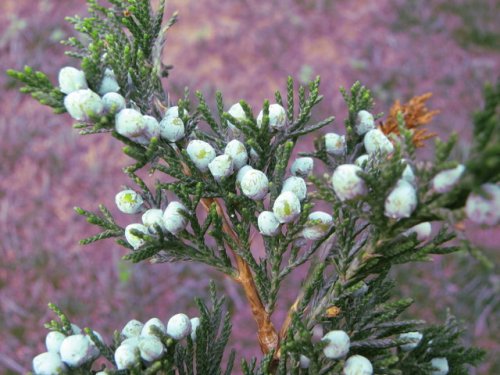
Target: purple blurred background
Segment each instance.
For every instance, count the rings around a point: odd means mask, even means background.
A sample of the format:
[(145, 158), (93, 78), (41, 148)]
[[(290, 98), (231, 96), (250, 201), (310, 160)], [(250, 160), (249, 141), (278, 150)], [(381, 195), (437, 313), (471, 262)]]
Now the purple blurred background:
[[(441, 110), (431, 128), (444, 138), (454, 131), (460, 135), (457, 159), (467, 155), (471, 134), (471, 112), (482, 104), (481, 94), (484, 83), (496, 81), (500, 68), (500, 2), (491, 0), (411, 1), (307, 0), (259, 1), (208, 0), (168, 1), (167, 12), (180, 11), (180, 22), (170, 31), (164, 61), (175, 66), (165, 86), (174, 100), (178, 99), (185, 86), (201, 90), (209, 99), (217, 88), (224, 92), (227, 105), (239, 99), (248, 100), (256, 110), (265, 98), (272, 98), (276, 89), (283, 90), (286, 76), (291, 75), (302, 83), (321, 74), (324, 98), (316, 117), (333, 114), (338, 118), (330, 129), (340, 131), (345, 114), (338, 88), (359, 80), (374, 91), (377, 112), (387, 111), (395, 99), (403, 100), (430, 91), (435, 93), (428, 106)], [(254, 327), (240, 288), (204, 266), (191, 264), (130, 266), (120, 260), (125, 251), (110, 240), (83, 248), (77, 242), (96, 230), (73, 212), (74, 205), (93, 210), (102, 202), (115, 213), (114, 196), (122, 184), (129, 183), (120, 169), (130, 161), (120, 151), (120, 143), (107, 136), (80, 136), (72, 129), (69, 115), (56, 116), (33, 100), (12, 90), (13, 82), (2, 73), (0, 77), (0, 239), (0, 374), (11, 374), (29, 371), (32, 357), (43, 350), (44, 323), (53, 318), (45, 305), (50, 301), (56, 303), (80, 326), (90, 326), (108, 337), (132, 318), (146, 320), (155, 315), (164, 319), (180, 311), (196, 314), (193, 296), (206, 296), (208, 279), (216, 280), (220, 291), (228, 296), (230, 310), (234, 316), (233, 345), (238, 348), (238, 357), (258, 354)], [(489, 270), (467, 254), (435, 258), (434, 263), (401, 267), (393, 274), (400, 282), (400, 295), (417, 299), (410, 313), (431, 322), (442, 322), (448, 307), (468, 326), (467, 342), (489, 349), (488, 359), (476, 374), (500, 373), (500, 363), (494, 353), (500, 349), (497, 337), (500, 279), (497, 269)], [(20, 69), (27, 64), (46, 72), (55, 80), (59, 68), (76, 63), (65, 55), (57, 40), (73, 35), (70, 26), (63, 21), (64, 16), (84, 13), (86, 8), (84, 0), (3, 0), (0, 4), (0, 70)], [(497, 265), (500, 231), (468, 228), (467, 233)], [(292, 280), (282, 294), (282, 310), (293, 297), (299, 280)], [(117, 215), (123, 225), (131, 218)]]

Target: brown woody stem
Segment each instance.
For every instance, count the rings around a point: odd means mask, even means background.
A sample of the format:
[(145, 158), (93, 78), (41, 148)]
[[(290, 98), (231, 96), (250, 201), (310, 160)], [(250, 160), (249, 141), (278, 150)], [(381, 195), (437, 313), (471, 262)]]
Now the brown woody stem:
[[(266, 354), (270, 351), (277, 348), (279, 340), (277, 332), (271, 321), (270, 316), (266, 310), (261, 300), (256, 287), (253, 275), (249, 266), (231, 247), (230, 249), (236, 261), (236, 265), (238, 270), (238, 276), (234, 279), (241, 284), (251, 308), (252, 314), (257, 324), (258, 330), (257, 332), (260, 346), (263, 353)], [(218, 215), (223, 218), (223, 231), (227, 234), (234, 240), (236, 244), (240, 244), (240, 240), (230, 225), (226, 215), (219, 202), (216, 199), (206, 198), (201, 200), (203, 205), (207, 211), (211, 204), (215, 203)]]
[[(266, 354), (272, 350), (277, 349), (279, 342), (279, 337), (275, 328), (270, 319), (270, 315), (266, 310), (262, 302), (257, 289), (252, 272), (247, 262), (236, 253), (233, 249), (228, 246), (232, 253), (236, 261), (238, 276), (234, 279), (241, 284), (244, 290), (245, 295), (250, 305), (253, 316), (257, 324), (257, 330), (260, 347), (262, 352)], [(240, 240), (229, 223), (226, 213), (221, 206), (218, 200), (213, 198), (204, 198), (200, 200), (207, 213), (213, 203), (215, 203), (217, 212), (223, 221), (223, 231), (230, 236), (238, 246), (242, 247)], [(187, 175), (191, 175), (188, 167), (183, 162), (183, 170)]]

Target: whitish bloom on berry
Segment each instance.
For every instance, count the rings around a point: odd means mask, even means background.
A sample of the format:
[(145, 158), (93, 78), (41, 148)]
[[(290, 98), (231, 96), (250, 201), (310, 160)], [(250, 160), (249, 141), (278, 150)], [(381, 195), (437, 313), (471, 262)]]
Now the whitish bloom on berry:
[(300, 201), (302, 201), (306, 198), (307, 194), (307, 187), (304, 179), (300, 177), (292, 176), (291, 176), (284, 181), (282, 189), (282, 192), (288, 191), (292, 192), (298, 197)]
[(160, 209), (149, 209), (142, 215), (142, 219), (143, 225), (147, 227), (150, 233), (155, 234), (156, 232), (156, 226), (158, 226), (162, 229), (165, 229), (163, 217), (163, 211)]
[(200, 324), (200, 319), (199, 317), (195, 317), (190, 319), (191, 325), (191, 334), (190, 334), (192, 341), (195, 341), (196, 339), (196, 332)]
[(410, 164), (409, 164), (404, 160), (401, 161), (407, 165), (403, 171), (401, 178), (406, 181), (415, 186), (416, 180), (416, 178), (412, 168)]
[(176, 340), (180, 340), (190, 335), (192, 327), (191, 326), (191, 322), (188, 316), (184, 314), (180, 313), (171, 317), (168, 322), (167, 325), (166, 333), (170, 336)]
[(121, 95), (117, 93), (113, 92), (112, 92), (105, 94), (102, 98), (103, 105), (104, 109), (104, 112), (112, 114), (115, 114), (126, 108), (126, 103), (125, 98)]
[(349, 200), (366, 195), (368, 191), (365, 181), (360, 177), (358, 176), (358, 172), (362, 172), (361, 168), (352, 164), (345, 164), (337, 167), (332, 176), (332, 186), (338, 198), (342, 201)]
[(161, 137), (170, 141), (171, 142), (176, 142), (183, 138), (185, 134), (185, 127), (184, 123), (180, 117), (179, 118), (178, 106), (173, 106), (168, 109), (160, 123), (160, 133)]
[(141, 336), (153, 336), (157, 337), (153, 331), (152, 327), (156, 327), (160, 332), (164, 334), (167, 333), (166, 329), (164, 325), (159, 318), (151, 318), (145, 323), (143, 328), (141, 332)]
[(91, 117), (101, 115), (104, 109), (103, 103), (100, 97), (95, 93), (89, 89), (83, 89), (81, 90), (73, 91), (64, 98), (64, 106), (72, 118), (79, 121), (88, 121)]
[(399, 336), (400, 339), (406, 339), (411, 340), (413, 341), (408, 343), (400, 346), (403, 351), (407, 352), (412, 350), (416, 348), (419, 344), (423, 337), (423, 334), (417, 331), (413, 331), (415, 332), (410, 332), (404, 333), (400, 335)]
[(249, 171), (255, 169), (249, 165), (245, 165), (239, 170), (236, 177), (236, 181), (237, 185), (241, 185), (241, 181), (242, 181), (244, 175)]
[(353, 355), (347, 359), (344, 365), (343, 371), (343, 375), (373, 375), (373, 367), (370, 361), (366, 357), (359, 355)]
[(358, 135), (362, 135), (375, 128), (375, 123), (373, 115), (369, 112), (365, 110), (360, 110), (357, 114), (355, 125), (355, 130)]
[(118, 370), (122, 370), (130, 368), (135, 364), (139, 353), (138, 347), (134, 347), (129, 345), (121, 345), (115, 350), (114, 357), (116, 364)]
[(307, 356), (303, 355), (300, 355), (299, 362), (299, 364), (300, 368), (305, 369), (309, 368), (310, 364), (310, 360)]
[(143, 203), (143, 199), (141, 195), (136, 192), (132, 190), (124, 190), (115, 195), (115, 202), (118, 208), (121, 212), (129, 214), (133, 214), (137, 213), (141, 210)]
[(121, 332), (121, 335), (126, 338), (137, 337), (140, 335), (144, 325), (143, 323), (137, 320), (133, 319), (133, 320), (129, 321), (124, 327)]
[(225, 154), (230, 156), (233, 160), (234, 169), (238, 170), (247, 164), (248, 160), (248, 154), (245, 145), (241, 142), (237, 140), (231, 140), (226, 146), (224, 152)]
[(224, 154), (216, 157), (210, 162), (208, 166), (210, 171), (212, 175), (216, 181), (220, 181), (222, 178), (230, 176), (234, 172), (233, 164), (233, 160), (231, 156)]
[(419, 224), (412, 227), (403, 233), (404, 235), (408, 236), (414, 233), (416, 233), (417, 237), (417, 240), (421, 242), (425, 241), (429, 239), (432, 231), (432, 225), (428, 222), (424, 222)]
[(461, 177), (465, 170), (465, 166), (461, 164), (456, 167), (452, 169), (442, 171), (437, 174), (433, 179), (431, 183), (434, 190), (438, 193), (445, 193), (451, 191), (457, 183)]
[(46, 335), (45, 344), (48, 352), (50, 352), (59, 353), (61, 345), (66, 336), (60, 332), (56, 331), (51, 331)]
[(354, 163), (357, 166), (361, 168), (363, 168), (368, 162), (370, 158), (371, 157), (367, 154), (362, 154), (364, 155), (361, 155), (357, 158), (356, 159)]
[(128, 243), (135, 249), (137, 249), (143, 245), (144, 245), (145, 241), (145, 240), (139, 237), (132, 233), (132, 230), (135, 230), (141, 232), (145, 234), (148, 234), (148, 229), (144, 225), (136, 223), (133, 223), (126, 226), (125, 231), (125, 237)]
[(300, 202), (298, 198), (294, 193), (289, 191), (285, 191), (280, 194), (276, 199), (273, 205), (273, 210), (274, 214), (280, 223), (288, 223), (293, 221), (299, 216), (301, 211), (301, 207)]
[(494, 226), (500, 223), (500, 186), (490, 183), (482, 184), (481, 188), (487, 196), (483, 196), (476, 193), (471, 193), (468, 197), (466, 202), (465, 211), (468, 218), (475, 223), (483, 225)]
[(73, 323), (71, 323), (71, 329), (73, 334), (78, 334), (82, 333), (82, 329), (77, 325)]
[(350, 346), (350, 339), (346, 332), (339, 330), (334, 330), (327, 333), (321, 340), (327, 342), (327, 346), (323, 350), (325, 357), (332, 359), (338, 359), (344, 357), (349, 352)]
[(100, 95), (104, 95), (111, 92), (117, 92), (120, 90), (120, 86), (118, 85), (114, 71), (112, 69), (106, 68), (98, 91)]
[(449, 371), (449, 367), (447, 359), (443, 357), (439, 357), (437, 358), (433, 358), (431, 361), (431, 365), (436, 369), (431, 372), (432, 375), (447, 375)]
[(130, 108), (126, 108), (117, 113), (115, 117), (115, 129), (119, 134), (132, 140), (138, 142), (145, 143), (147, 140), (144, 133), (146, 129), (146, 122), (143, 115), (135, 109)]
[(165, 349), (160, 339), (156, 337), (150, 336), (145, 337), (140, 337), (139, 342), (138, 348), (142, 359), (148, 362), (154, 361), (160, 358), (163, 354)]
[(280, 223), (274, 213), (270, 211), (264, 211), (259, 214), (258, 219), (258, 225), (260, 233), (267, 236), (276, 236), (280, 231)]
[(58, 353), (52, 352), (47, 352), (37, 355), (33, 360), (33, 370), (36, 375), (53, 375), (66, 373), (68, 369), (66, 365), (62, 362), (61, 358)]
[(68, 94), (78, 90), (88, 89), (88, 85), (85, 76), (84, 72), (73, 67), (63, 67), (59, 72), (58, 79), (61, 92)]
[[(269, 107), (269, 128), (279, 129), (283, 128), (286, 124), (287, 117), (285, 109), (281, 105), (277, 104), (270, 104)], [(263, 116), (263, 110), (261, 110), (257, 118), (257, 125), (259, 128), (262, 126)]]
[(255, 200), (261, 200), (267, 195), (269, 187), (269, 182), (267, 176), (262, 172), (258, 170), (252, 169), (244, 174), (241, 180), (241, 189), (243, 194), (249, 198)]
[(327, 133), (325, 136), (325, 144), (326, 152), (333, 155), (340, 156), (345, 154), (346, 152), (346, 141), (345, 136), (334, 133)]
[(144, 144), (149, 144), (151, 138), (156, 137), (157, 139), (160, 135), (160, 126), (157, 120), (153, 117), (148, 115), (144, 115), (143, 117), (145, 124), (144, 135), (146, 139), (145, 140)]
[(394, 146), (381, 130), (377, 129), (372, 129), (365, 134), (364, 139), (364, 145), (367, 153), (372, 154), (378, 152), (385, 154), (391, 154), (394, 150)]
[(199, 140), (191, 140), (186, 149), (187, 153), (191, 160), (200, 171), (205, 172), (208, 170), (208, 166), (211, 161), (216, 157), (216, 153), (214, 149), (211, 145), (206, 142)]
[(120, 344), (120, 346), (128, 346), (134, 349), (137, 349), (139, 344), (139, 340), (140, 336), (134, 336), (123, 340)]
[[(231, 106), (227, 113), (229, 114), (237, 120), (240, 121), (244, 120), (247, 118), (243, 108), (240, 103), (235, 103), (235, 104)], [(229, 121), (227, 123), (229, 127), (233, 132), (234, 136), (238, 136), (242, 133), (241, 132), (234, 124)]]
[(93, 359), (95, 354), (93, 346), (90, 340), (87, 336), (80, 334), (67, 336), (63, 341), (60, 348), (60, 354), (62, 361), (66, 363), (69, 367), (77, 367)]
[(180, 202), (173, 201), (170, 202), (165, 210), (163, 217), (164, 223), (166, 229), (173, 234), (176, 234), (181, 231), (186, 227), (188, 223), (188, 219), (184, 216), (188, 211), (186, 207)]
[(304, 238), (312, 240), (316, 240), (320, 239), (325, 236), (333, 225), (333, 220), (332, 216), (327, 213), (320, 211), (317, 211), (310, 213), (304, 227), (302, 234)]
[(385, 201), (385, 216), (395, 219), (409, 218), (417, 206), (417, 195), (414, 187), (410, 183), (405, 180), (399, 179), (395, 187), (388, 196)]
[(295, 160), (292, 165), (290, 169), (292, 175), (304, 178), (306, 178), (311, 174), (313, 170), (314, 162), (312, 158), (310, 157), (300, 157)]

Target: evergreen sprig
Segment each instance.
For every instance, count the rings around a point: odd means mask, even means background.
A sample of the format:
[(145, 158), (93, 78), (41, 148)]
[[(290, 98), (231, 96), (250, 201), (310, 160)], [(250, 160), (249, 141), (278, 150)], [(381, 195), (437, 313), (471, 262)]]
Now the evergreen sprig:
[(180, 374), (230, 374), (232, 369), (236, 351), (232, 351), (227, 362), (225, 371), (223, 368), (222, 361), (226, 345), (228, 342), (231, 330), (230, 318), (228, 313), (223, 314), (224, 304), (224, 298), (218, 299), (216, 294), (215, 285), (212, 281), (210, 285), (210, 297), (212, 308), (207, 307), (200, 299), (196, 299), (196, 303), (200, 312), (200, 325), (196, 331), (196, 341), (194, 342), (188, 337), (187, 346), (177, 346), (175, 356), (176, 367)]
[[(161, 61), (167, 30), (177, 21), (176, 13), (164, 23), (164, 0), (154, 10), (149, 0), (109, 0), (110, 6), (100, 5), (97, 0), (87, 0), (90, 16), (67, 18), (83, 38), (72, 37), (65, 41), (69, 55), (78, 59), (89, 89), (103, 96), (102, 84), (107, 79), (115, 80), (126, 108), (137, 117), (119, 125), (112, 108), (77, 116), (69, 110), (82, 134), (108, 133), (124, 145), (123, 152), (134, 160), (122, 170), (131, 180), (137, 197), (116, 204), (123, 213), (161, 213), (161, 220), (125, 228), (120, 227), (110, 211), (101, 204), (97, 213), (75, 207), (76, 212), (101, 229), (99, 233), (80, 241), (87, 244), (112, 237), (128, 251), (124, 258), (134, 263), (145, 261), (153, 263), (189, 261), (210, 265), (242, 286), (257, 326), (257, 334), (263, 357), (242, 362), (243, 374), (338, 374), (355, 355), (366, 357), (376, 374), (432, 373), (435, 358), (445, 358), (452, 374), (463, 374), (467, 364), (477, 365), (483, 355), (481, 351), (460, 346), (461, 330), (451, 315), (443, 326), (427, 327), (421, 320), (400, 318), (413, 302), (412, 298), (391, 299), (394, 284), (387, 276), (396, 265), (431, 260), (431, 255), (453, 253), (467, 246), (454, 243), (453, 220), (464, 216), (463, 208), (472, 191), (488, 197), (481, 185), (499, 182), (498, 109), (500, 102), (500, 85), (485, 88), (485, 108), (474, 115), (474, 140), (470, 160), (464, 162), (466, 172), (446, 188), (436, 189), (435, 176), (458, 166), (461, 160), (450, 160), (458, 136), (436, 141), (434, 159), (428, 163), (418, 162), (412, 130), (402, 113), (397, 114), (398, 133), (385, 134), (374, 123), (381, 115), (370, 115), (375, 103), (371, 91), (359, 82), (340, 92), (346, 102), (345, 135), (334, 134), (340, 145), (327, 145), (325, 136), (316, 137), (314, 151), (300, 154), (321, 164), (322, 176), (312, 171), (292, 171), (294, 147), (306, 136), (329, 126), (335, 117), (316, 119), (314, 111), (322, 99), (319, 76), (306, 86), (297, 86), (291, 76), (286, 79), (284, 95), (279, 90), (274, 93), (275, 104), (263, 99), (259, 115), (244, 99), (228, 109), (219, 90), (213, 101), (196, 91), (197, 104), (192, 105), (188, 88), (175, 106), (161, 85), (170, 68)], [(231, 329), (229, 314), (224, 312), (224, 299), (217, 299), (213, 283), (210, 287), (211, 309), (197, 299), (201, 323), (192, 336), (184, 334), (185, 341), (177, 340), (157, 327), (152, 331), (167, 351), (154, 361), (140, 360), (139, 351), (125, 369), (105, 369), (113, 374), (231, 374), (236, 353), (231, 352), (224, 367), (223, 360)], [(22, 90), (59, 113), (65, 112), (65, 94), (51, 83), (47, 76), (28, 67), (21, 71), (9, 71), (8, 75), (24, 84)], [(272, 317), (278, 304), (282, 282), (301, 266), (308, 264), (308, 271), (281, 327), (274, 326)], [(91, 329), (83, 331), (107, 360), (118, 367), (115, 351), (125, 340), (125, 334), (116, 331), (112, 346), (106, 346)], [(329, 354), (328, 332), (342, 332), (349, 340), (347, 351), (336, 358)], [(66, 336), (74, 335), (76, 329), (56, 306), (50, 305), (61, 321), (53, 321), (46, 326)], [(375, 142), (375, 153), (367, 146), (365, 130), (360, 131), (360, 121), (366, 121), (385, 148)], [(332, 177), (341, 166), (355, 170), (350, 187)], [(226, 145), (235, 140), (245, 157), (241, 165), (235, 166), (236, 155), (228, 155)], [(433, 236), (416, 228), (438, 221), (442, 229)], [(276, 228), (265, 228), (260, 219), (265, 210), (277, 221)], [(230, 166), (217, 175), (216, 154), (230, 161)], [(258, 177), (244, 184), (243, 164)], [(87, 362), (74, 373), (91, 373), (91, 362)], [(277, 203), (288, 194), (297, 199), (284, 201), (281, 213)], [(262, 235), (263, 251), (257, 253), (256, 236)], [(148, 171), (156, 180), (151, 185), (140, 171)], [(402, 184), (406, 189), (407, 198), (394, 194)], [(409, 333), (422, 335), (417, 343), (407, 337)], [(366, 161), (360, 163), (358, 158), (366, 153)], [(262, 191), (250, 191), (262, 184)]]
[(64, 94), (56, 87), (52, 84), (46, 74), (42, 72), (33, 70), (34, 69), (26, 65), (22, 71), (18, 71), (10, 69), (6, 72), (10, 77), (24, 84), (24, 86), (20, 90), (22, 93), (29, 94), (37, 101), (54, 109), (54, 112), (58, 114), (66, 112), (63, 102), (64, 98)]

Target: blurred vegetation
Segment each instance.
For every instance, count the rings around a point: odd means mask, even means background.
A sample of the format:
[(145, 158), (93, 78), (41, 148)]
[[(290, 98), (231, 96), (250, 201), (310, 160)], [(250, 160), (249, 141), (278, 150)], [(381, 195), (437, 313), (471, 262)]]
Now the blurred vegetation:
[(398, 14), (397, 18), (392, 25), (395, 30), (400, 31), (408, 30), (413, 28), (425, 31), (433, 30), (438, 31), (447, 31), (447, 27), (443, 21), (443, 16), (453, 16), (459, 20), (458, 25), (454, 26), (452, 34), (456, 41), (464, 48), (472, 48), (476, 47), (492, 50), (500, 50), (500, 2), (493, 0), (463, 0), (437, 1), (429, 2), (428, 6), (422, 6), (422, 2), (418, 0), (404, 0), (406, 1), (393, 0), (393, 4)]
[(465, 47), (472, 47), (476, 46), (494, 50), (500, 50), (500, 2), (496, 1), (484, 0), (479, 1), (475, 0), (466, 0), (459, 1), (455, 0), (446, 2), (440, 6), (440, 11), (444, 12), (448, 12), (460, 18), (462, 24), (454, 30), (454, 35), (457, 41)]

